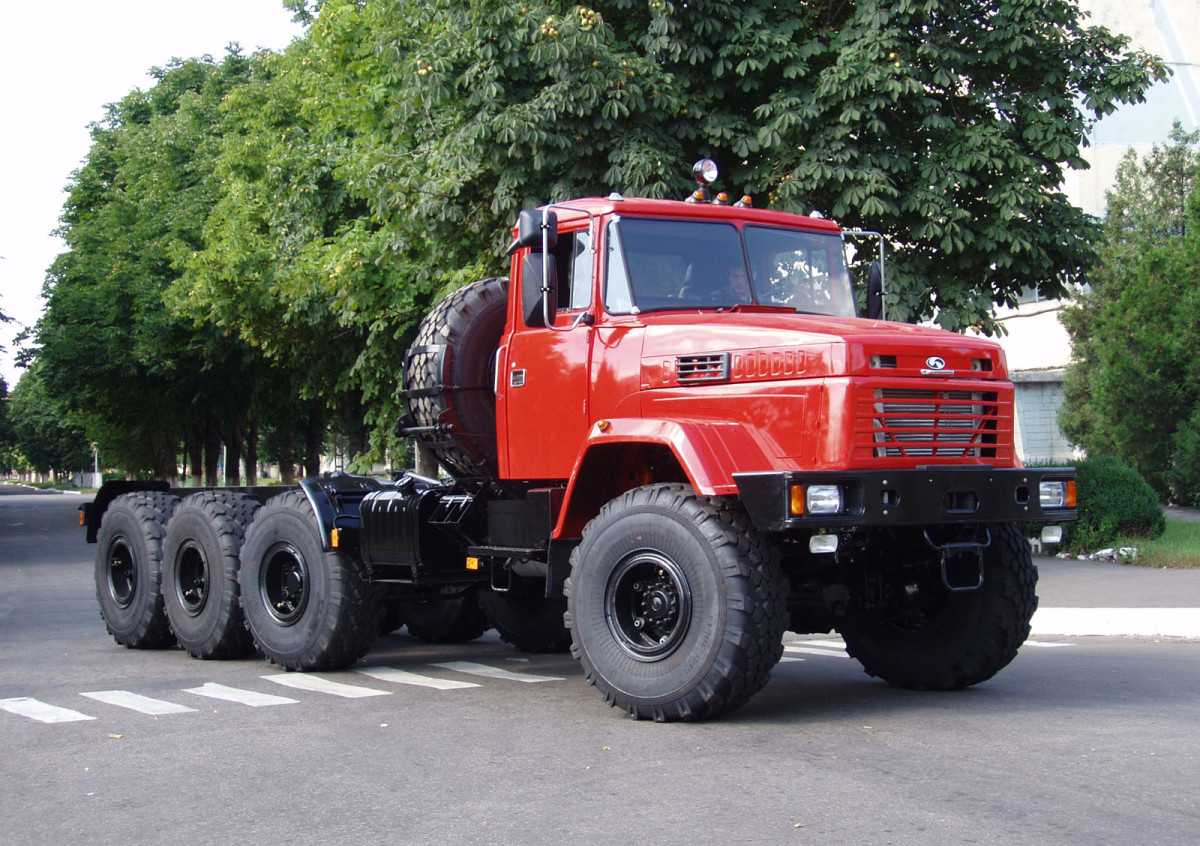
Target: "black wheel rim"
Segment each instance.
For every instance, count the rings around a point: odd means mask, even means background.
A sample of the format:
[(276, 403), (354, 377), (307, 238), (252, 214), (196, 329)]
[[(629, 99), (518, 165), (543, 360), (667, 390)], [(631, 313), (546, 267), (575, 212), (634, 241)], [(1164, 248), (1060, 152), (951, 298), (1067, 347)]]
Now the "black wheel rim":
[(175, 587), (177, 598), (187, 614), (195, 617), (204, 609), (209, 595), (209, 581), (208, 562), (202, 550), (193, 541), (188, 541), (181, 548), (176, 558), (175, 567)]
[(132, 551), (125, 537), (115, 537), (109, 547), (106, 566), (109, 595), (120, 608), (127, 608), (132, 604), (137, 588), (137, 569)]
[(302, 554), (291, 544), (279, 544), (272, 547), (264, 558), (259, 577), (259, 588), (263, 604), (272, 618), (281, 625), (291, 625), (301, 618), (307, 605), (309, 590), (309, 572)]
[(680, 567), (672, 560), (656, 552), (638, 551), (626, 557), (614, 570), (608, 581), (605, 597), (605, 614), (608, 627), (616, 642), (625, 653), (636, 660), (649, 662), (662, 659), (676, 649), (687, 633), (691, 614), (691, 597), (686, 578)]

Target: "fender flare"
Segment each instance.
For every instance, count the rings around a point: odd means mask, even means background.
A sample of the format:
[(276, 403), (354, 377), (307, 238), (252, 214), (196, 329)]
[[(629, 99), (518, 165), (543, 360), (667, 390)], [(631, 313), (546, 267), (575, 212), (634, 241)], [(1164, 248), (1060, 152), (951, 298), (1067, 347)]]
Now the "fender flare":
[(576, 460), (553, 533), (554, 539), (578, 537), (583, 525), (595, 515), (603, 503), (629, 489), (629, 485), (615, 487), (600, 485), (603, 495), (600, 500), (595, 496), (596, 482), (589, 470), (590, 462), (599, 455), (647, 446), (662, 447), (670, 451), (697, 494), (704, 496), (737, 495), (738, 487), (729, 468), (776, 469), (764, 450), (743, 425), (735, 422), (688, 420), (661, 420), (634, 418), (616, 418), (596, 422), (591, 428)]

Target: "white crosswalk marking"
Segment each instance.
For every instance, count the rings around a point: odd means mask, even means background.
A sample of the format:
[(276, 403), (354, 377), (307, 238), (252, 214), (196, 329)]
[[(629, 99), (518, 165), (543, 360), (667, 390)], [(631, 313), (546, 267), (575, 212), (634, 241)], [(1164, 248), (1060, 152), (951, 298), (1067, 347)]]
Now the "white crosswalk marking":
[(472, 662), (456, 661), (454, 662), (434, 663), (433, 666), (477, 676), (495, 679), (528, 683), (535, 683), (551, 681), (564, 681), (562, 677), (556, 677), (519, 673)]
[(841, 640), (805, 640), (795, 645), (821, 647), (844, 650), (846, 644)]
[(793, 654), (806, 654), (837, 658), (849, 658), (850, 656), (843, 651), (836, 651), (826, 648), (811, 648), (804, 646), (786, 645), (784, 648), (786, 653)]
[(19, 697), (0, 700), (0, 710), (48, 724), (96, 720), (96, 718), (73, 710), (52, 705), (27, 697)]
[(103, 691), (83, 692), (81, 695), (103, 703), (136, 711), (145, 714), (155, 716), (193, 712), (197, 709), (121, 690)]
[(359, 698), (388, 695), (392, 692), (362, 687), (329, 680), (322, 677), (299, 673), (285, 673), (287, 674), (265, 675), (260, 678), (292, 688), (313, 692), (329, 694), (345, 698)]
[(1042, 642), (1030, 639), (1025, 641), (1024, 645), (1026, 646), (1042, 648), (1055, 648), (1072, 646), (1075, 644), (1060, 642)]
[(298, 700), (231, 687), (216, 683), (207, 683), (201, 687), (185, 689), (185, 692), (191, 693), (201, 696), (227, 701), (254, 707), (265, 707), (288, 704), (297, 704)]
[(803, 662), (807, 659), (783, 655), (785, 656), (781, 657), (778, 663), (784, 663)]
[(373, 667), (367, 668), (355, 669), (355, 672), (388, 682), (425, 687), (441, 690), (449, 690), (479, 687), (478, 684), (456, 680), (441, 679), (417, 674), (391, 667)]

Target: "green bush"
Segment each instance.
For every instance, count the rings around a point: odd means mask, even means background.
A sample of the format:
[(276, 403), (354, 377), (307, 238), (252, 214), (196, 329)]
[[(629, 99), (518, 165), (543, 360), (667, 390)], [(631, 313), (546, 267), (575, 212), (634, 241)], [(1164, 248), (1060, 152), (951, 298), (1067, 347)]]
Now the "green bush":
[(1189, 419), (1182, 423), (1176, 432), (1171, 462), (1164, 475), (1174, 500), (1184, 506), (1200, 506), (1200, 408)]
[(1155, 538), (1161, 536), (1165, 528), (1165, 511), (1156, 493), (1140, 474), (1129, 466), (1110, 456), (1096, 456), (1073, 463), (1077, 470), (1079, 517), (1077, 522), (1064, 524), (1063, 548), (1076, 552), (1091, 551), (1110, 546), (1121, 536)]

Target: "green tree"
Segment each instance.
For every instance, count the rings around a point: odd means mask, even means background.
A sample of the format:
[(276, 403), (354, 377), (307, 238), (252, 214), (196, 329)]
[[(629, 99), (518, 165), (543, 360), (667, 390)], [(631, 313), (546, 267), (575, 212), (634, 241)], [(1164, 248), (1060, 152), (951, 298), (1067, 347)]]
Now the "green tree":
[(1157, 147), (1142, 160), (1132, 150), (1120, 164), (1115, 188), (1110, 192), (1099, 261), (1089, 292), (1080, 295), (1061, 318), (1071, 337), (1074, 361), (1065, 380), (1066, 399), (1059, 423), (1070, 438), (1094, 453), (1113, 453), (1137, 469), (1163, 497), (1170, 494), (1169, 476), (1178, 451), (1181, 456), (1196, 453), (1190, 433), (1200, 407), (1200, 373), (1195, 366), (1195, 350), (1200, 347), (1200, 192), (1200, 133), (1184, 133), (1177, 125), (1167, 146)]
[(9, 389), (5, 379), (0, 376), (0, 473), (6, 475), (18, 467), (16, 441), (11, 422)]
[(92, 454), (89, 443), (82, 429), (71, 421), (69, 416), (46, 388), (40, 364), (35, 362), (24, 373), (11, 395), (11, 423), (17, 451), (31, 469), (44, 473), (83, 470), (92, 466)]
[[(727, 187), (753, 191), (760, 204), (802, 213), (817, 207), (849, 226), (884, 230), (898, 250), (891, 263), (890, 314), (910, 321), (935, 316), (946, 327), (989, 326), (988, 312), (1032, 284), (1055, 296), (1091, 263), (1094, 225), (1058, 191), (1065, 165), (1082, 166), (1078, 151), (1092, 122), (1167, 74), (1162, 64), (1102, 29), (1086, 27), (1074, 1), (779, 3), (763, 0), (692, 3), (601, 0), (590, 7), (548, 2), (293, 0), (289, 5), (311, 25), (306, 38), (269, 63), (261, 85), (232, 92), (227, 108), (242, 115), (222, 159), (228, 185), (175, 299), (199, 317), (232, 327), (275, 360), (293, 362), (307, 396), (329, 396), (335, 388), (363, 405), (379, 446), (395, 414), (396, 373), (415, 324), (443, 290), (506, 269), (502, 248), (518, 208), (617, 190), (643, 196), (685, 196), (691, 160), (708, 154), (725, 165)], [(238, 321), (235, 300), (263, 320)]]
[(69, 248), (51, 266), (46, 287), (47, 308), (36, 333), (43, 378), (49, 389), (70, 408), (115, 461), (130, 470), (147, 470), (161, 477), (174, 477), (181, 444), (190, 446), (192, 473), (198, 476), (201, 460), (210, 483), (214, 484), (221, 442), (229, 446), (234, 469), (245, 438), (256, 352), (218, 329), (174, 317), (163, 304), (163, 292), (177, 276), (173, 263), (200, 245), (203, 225), (220, 189), (211, 164), (221, 138), (219, 105), (227, 92), (246, 76), (251, 60), (232, 51), (219, 65), (209, 58), (179, 62), (154, 71), (157, 83), (147, 92), (135, 91), (110, 108), (106, 120), (92, 128), (93, 143), (86, 162), (73, 176), (60, 231)]

